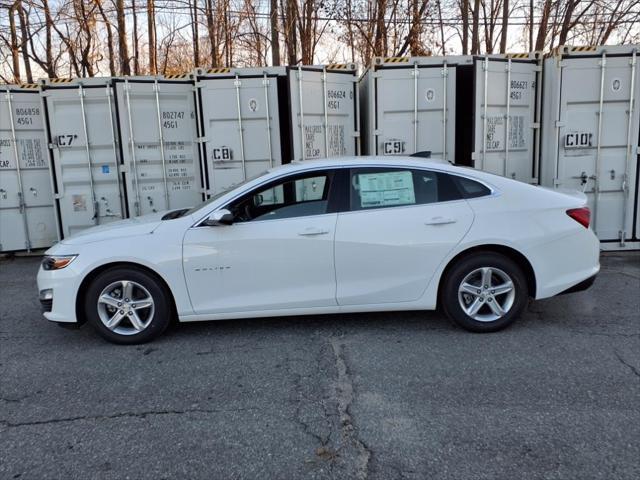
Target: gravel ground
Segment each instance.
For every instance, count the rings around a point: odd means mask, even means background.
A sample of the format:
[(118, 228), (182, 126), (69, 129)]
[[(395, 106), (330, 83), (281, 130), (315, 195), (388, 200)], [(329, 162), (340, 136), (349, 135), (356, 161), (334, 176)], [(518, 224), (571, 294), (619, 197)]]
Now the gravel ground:
[(469, 334), (453, 326), (439, 313), (410, 312), (224, 321), (176, 326), (152, 344), (129, 347), (107, 344), (88, 327), (73, 332), (49, 323), (40, 315), (35, 280), (39, 258), (0, 259), (0, 478), (41, 479), (164, 479), (370, 478), (375, 479), (640, 479), (640, 254), (628, 253), (603, 256), (603, 269), (594, 286), (586, 292), (531, 303), (525, 316), (508, 330), (490, 335)]

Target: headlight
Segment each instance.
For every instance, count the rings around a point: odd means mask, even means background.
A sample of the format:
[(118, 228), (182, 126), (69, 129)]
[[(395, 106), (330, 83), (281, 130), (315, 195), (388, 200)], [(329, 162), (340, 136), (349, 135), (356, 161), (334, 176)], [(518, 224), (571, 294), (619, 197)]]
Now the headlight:
[(74, 261), (73, 260), (78, 256), (76, 255), (52, 255), (50, 256), (45, 256), (42, 261), (42, 268), (45, 270), (59, 270), (64, 268)]

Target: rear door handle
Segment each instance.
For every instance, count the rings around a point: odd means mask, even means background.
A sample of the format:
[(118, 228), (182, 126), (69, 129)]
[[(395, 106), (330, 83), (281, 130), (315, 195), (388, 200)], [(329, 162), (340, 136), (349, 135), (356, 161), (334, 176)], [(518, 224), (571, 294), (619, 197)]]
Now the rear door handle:
[(299, 232), (298, 231), (298, 235), (303, 236), (310, 236), (321, 235), (329, 233), (329, 230), (319, 228), (315, 227), (308, 227), (307, 229), (306, 227), (303, 231)]
[(451, 224), (457, 222), (457, 220), (453, 218), (439, 216), (435, 217), (434, 217), (424, 223), (427, 225), (440, 225)]

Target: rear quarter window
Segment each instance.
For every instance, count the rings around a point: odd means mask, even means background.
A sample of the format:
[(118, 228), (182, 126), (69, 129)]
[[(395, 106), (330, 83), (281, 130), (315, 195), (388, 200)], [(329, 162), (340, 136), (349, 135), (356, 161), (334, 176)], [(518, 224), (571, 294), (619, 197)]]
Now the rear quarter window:
[(491, 195), (491, 190), (487, 187), (481, 183), (464, 177), (456, 177), (456, 182), (460, 191), (465, 198), (476, 198)]

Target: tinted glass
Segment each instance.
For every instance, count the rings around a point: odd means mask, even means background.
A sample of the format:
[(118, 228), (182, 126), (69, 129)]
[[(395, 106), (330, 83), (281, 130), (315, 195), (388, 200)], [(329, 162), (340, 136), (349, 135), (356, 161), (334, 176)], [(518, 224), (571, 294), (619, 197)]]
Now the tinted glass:
[(351, 210), (358, 210), (408, 205), (423, 204), (454, 200), (462, 198), (457, 186), (450, 176), (442, 173), (423, 170), (401, 169), (392, 168), (378, 169), (356, 169), (351, 172)]
[(234, 215), (236, 222), (243, 222), (255, 220), (267, 220), (288, 218), (323, 214), (327, 212), (330, 178), (328, 174), (315, 172), (306, 176), (290, 178), (262, 189), (256, 190), (229, 205), (230, 210)]
[(491, 193), (490, 189), (484, 185), (480, 183), (470, 179), (462, 177), (456, 177), (457, 183), (461, 191), (465, 198), (473, 198), (490, 195)]

